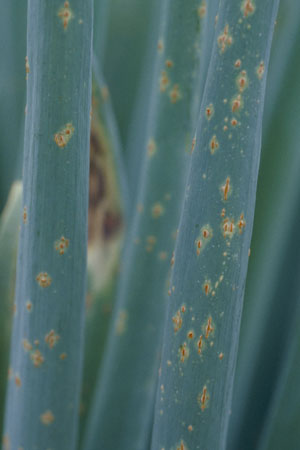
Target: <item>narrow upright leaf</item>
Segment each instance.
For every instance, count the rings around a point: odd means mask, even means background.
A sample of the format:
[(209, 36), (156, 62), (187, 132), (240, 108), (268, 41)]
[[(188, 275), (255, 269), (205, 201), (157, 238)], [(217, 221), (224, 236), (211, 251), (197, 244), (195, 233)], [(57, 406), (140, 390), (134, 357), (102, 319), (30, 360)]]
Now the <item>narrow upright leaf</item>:
[(28, 77), (27, 108), (24, 151), (23, 204), (17, 272), (15, 315), (10, 366), (10, 378), (7, 397), (4, 444), (10, 448), (71, 450), (75, 448), (80, 390), (86, 268), (87, 220), (91, 77), (92, 17), (92, 0), (83, 1), (79, 0), (42, 2), (38, 0), (29, 0), (28, 7), (27, 73)]
[(221, 2), (218, 14), (218, 21), (201, 109), (194, 151), (186, 191), (186, 196), (180, 223), (171, 282), (171, 293), (165, 330), (160, 379), (158, 385), (152, 446), (153, 450), (164, 448), (197, 449), (225, 449), (227, 427), (229, 418), (241, 313), (253, 219), (261, 140), (261, 127), (267, 68), (278, 1), (268, 0), (261, 2), (228, 0)]

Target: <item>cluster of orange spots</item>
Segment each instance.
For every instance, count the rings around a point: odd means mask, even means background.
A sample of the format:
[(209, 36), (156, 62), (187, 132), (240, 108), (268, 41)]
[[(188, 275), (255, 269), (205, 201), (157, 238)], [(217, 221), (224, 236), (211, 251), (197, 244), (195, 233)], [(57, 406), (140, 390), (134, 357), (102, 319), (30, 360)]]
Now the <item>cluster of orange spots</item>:
[(261, 80), (264, 74), (265, 68), (264, 62), (262, 60), (256, 70), (256, 73), (259, 79)]
[(50, 286), (52, 281), (51, 277), (45, 272), (42, 272), (37, 275), (36, 280), (41, 287), (45, 288)]
[(208, 296), (210, 294), (211, 290), (211, 281), (209, 280), (205, 280), (205, 281), (203, 285), (203, 290), (206, 296)]
[(226, 210), (224, 209), (226, 208), (222, 208), (221, 215), (221, 217), (225, 217)]
[(253, 14), (255, 10), (255, 6), (253, 2), (250, 0), (244, 0), (242, 3), (241, 10), (245, 18)]
[(54, 140), (57, 145), (57, 146), (62, 148), (66, 146), (74, 133), (74, 128), (72, 124), (73, 123), (67, 123), (61, 130), (54, 135)]
[(187, 345), (185, 341), (179, 348), (180, 360), (180, 362), (184, 363), (184, 362), (189, 356), (189, 347), (188, 349)]
[(219, 143), (216, 137), (216, 135), (214, 135), (211, 139), (209, 145), (211, 154), (214, 154), (217, 149), (218, 151), (219, 146)]
[(28, 218), (27, 214), (27, 210), (26, 206), (24, 206), (23, 211), (23, 223), (26, 224), (27, 222), (27, 216)]
[(197, 344), (198, 354), (201, 354), (203, 345), (203, 337), (204, 336), (200, 335), (199, 340), (198, 339)]
[(239, 68), (240, 68), (240, 67), (242, 63), (240, 59), (237, 59), (234, 64), (234, 67)]
[(60, 239), (55, 242), (55, 250), (61, 255), (63, 255), (69, 246), (69, 240), (62, 236)]
[(205, 17), (207, 9), (206, 6), (206, 1), (204, 0), (202, 0), (202, 2), (200, 6), (198, 7), (197, 11), (198, 15), (201, 19)]
[(53, 413), (49, 410), (48, 410), (41, 414), (40, 419), (43, 424), (48, 426), (49, 425), (53, 423), (55, 419)]
[(45, 341), (48, 345), (51, 350), (55, 345), (56, 345), (60, 338), (60, 337), (57, 333), (56, 335), (54, 330), (51, 330), (45, 337)]
[(174, 65), (173, 61), (172, 61), (168, 59), (169, 60), (166, 60), (165, 64), (167, 68), (172, 68)]
[(209, 397), (206, 386), (204, 386), (202, 392), (203, 393), (199, 393), (198, 398), (198, 402), (200, 406), (202, 411), (207, 407), (207, 404)]
[(231, 125), (235, 127), (237, 124), (238, 123), (236, 119), (234, 118), (232, 118), (231, 121)]
[(182, 321), (181, 311), (182, 311), (184, 314), (185, 310), (184, 308), (184, 311), (182, 310), (183, 306), (180, 311), (179, 309), (176, 313), (172, 318), (172, 322), (174, 323), (174, 331), (175, 333), (179, 331), (179, 330), (182, 326), (183, 319)]
[(30, 312), (32, 310), (32, 306), (33, 306), (31, 302), (29, 301), (27, 301), (26, 304), (26, 309)]
[(207, 321), (207, 323), (205, 329), (205, 338), (208, 339), (210, 335), (214, 330), (214, 328), (212, 326), (212, 320), (211, 316), (210, 316)]
[(237, 112), (241, 109), (242, 105), (242, 98), (240, 94), (239, 94), (235, 97), (234, 97), (231, 103), (231, 108), (233, 113)]
[(224, 30), (219, 36), (217, 40), (219, 46), (221, 50), (221, 53), (224, 53), (227, 47), (231, 46), (233, 41), (232, 37), (229, 33), (229, 28), (228, 24), (227, 24), (224, 29)]
[(196, 136), (195, 136), (192, 141), (191, 152), (192, 154), (195, 148), (196, 142)]
[(176, 103), (181, 97), (180, 89), (178, 84), (174, 84), (171, 91), (170, 92), (169, 96), (170, 96), (171, 103)]
[(205, 112), (206, 117), (209, 121), (211, 119), (214, 113), (214, 108), (213, 104), (210, 104), (206, 107)]
[(30, 357), (35, 367), (37, 367), (41, 366), (44, 362), (44, 358), (40, 351), (37, 349), (33, 351), (32, 351), (30, 355)]
[(157, 240), (155, 236), (148, 236), (146, 239), (147, 242), (146, 249), (147, 252), (152, 252)]
[(246, 223), (246, 222), (244, 218), (244, 214), (242, 213), (240, 216), (239, 221), (238, 219), (237, 225), (239, 229), (239, 233), (242, 234), (244, 227), (245, 229)]
[(152, 157), (156, 152), (156, 144), (154, 140), (155, 139), (149, 139), (147, 146), (147, 153), (149, 157)]
[(228, 218), (224, 219), (222, 229), (223, 227), (223, 234), (224, 238), (229, 237), (230, 239), (233, 235), (235, 231), (235, 227), (234, 220), (227, 217)]
[(196, 246), (196, 251), (198, 257), (200, 254), (200, 252), (202, 247), (202, 243), (201, 239), (197, 239), (195, 242)]
[(248, 86), (248, 81), (247, 72), (244, 70), (242, 70), (240, 74), (238, 76), (236, 80), (237, 85), (240, 92), (243, 92)]
[(28, 74), (30, 73), (30, 69), (28, 57), (27, 55), (25, 58), (25, 67), (26, 75), (26, 79), (28, 79)]
[(195, 335), (193, 330), (190, 330), (187, 334), (187, 336), (189, 339), (193, 339)]
[(158, 202), (154, 204), (151, 210), (152, 214), (152, 217), (156, 219), (163, 215), (164, 211), (164, 208), (161, 203)]
[(160, 90), (161, 92), (165, 92), (168, 85), (169, 85), (170, 81), (168, 77), (167, 73), (164, 69), (161, 74), (160, 81)]
[(170, 263), (172, 267), (173, 266), (175, 262), (175, 254), (173, 251), (171, 259)]
[(227, 201), (228, 199), (228, 197), (231, 191), (230, 178), (231, 177), (227, 177), (224, 185), (221, 186), (221, 192), (223, 193), (223, 197), (224, 201)]
[(68, 26), (69, 22), (73, 17), (73, 14), (70, 8), (69, 3), (70, 2), (66, 1), (64, 2), (64, 6), (59, 10), (58, 15), (61, 19), (62, 20), (64, 29), (66, 30)]
[(157, 48), (159, 52), (162, 52), (164, 48), (163, 40), (161, 39), (158, 40)]
[(220, 354), (219, 352), (219, 359), (222, 360), (224, 356), (225, 355), (221, 352)]

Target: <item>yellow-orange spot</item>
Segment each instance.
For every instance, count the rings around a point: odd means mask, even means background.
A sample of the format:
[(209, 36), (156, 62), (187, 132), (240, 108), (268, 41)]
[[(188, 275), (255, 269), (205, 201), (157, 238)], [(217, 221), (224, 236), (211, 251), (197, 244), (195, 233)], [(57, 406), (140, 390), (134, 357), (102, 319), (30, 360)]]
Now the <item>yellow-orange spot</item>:
[(227, 48), (232, 45), (233, 40), (232, 37), (229, 32), (229, 28), (228, 24), (227, 24), (224, 29), (224, 30), (219, 36), (217, 40), (219, 46), (221, 50), (221, 53), (224, 53)]
[(182, 326), (182, 318), (180, 310), (179, 309), (173, 317), (172, 316), (172, 321), (174, 324), (174, 331), (175, 333), (179, 331), (179, 330)]
[(200, 6), (199, 6), (197, 10), (198, 14), (198, 15), (201, 19), (205, 17), (207, 9), (206, 6), (206, 2), (207, 1), (203, 0)]
[(158, 51), (161, 52), (163, 51), (164, 47), (163, 40), (161, 39), (159, 39), (157, 46)]
[(214, 154), (217, 149), (218, 151), (219, 145), (219, 143), (216, 137), (216, 135), (214, 135), (211, 139), (209, 145), (210, 146), (210, 150), (211, 154)]
[(214, 330), (214, 328), (212, 326), (212, 319), (210, 316), (207, 321), (207, 323), (205, 329), (205, 338), (208, 339), (210, 335)]
[(63, 148), (66, 146), (73, 135), (75, 130), (72, 124), (73, 123), (67, 123), (61, 130), (54, 135), (54, 140), (58, 147)]
[(26, 55), (25, 60), (25, 65), (26, 77), (26, 81), (28, 78), (28, 74), (30, 73), (30, 69), (28, 57)]
[(198, 354), (201, 354), (202, 353), (203, 343), (203, 337), (204, 336), (200, 335), (199, 340), (198, 339), (197, 344)]
[(224, 356), (225, 355), (221, 352), (220, 354), (219, 352), (219, 359), (222, 360)]
[(231, 125), (235, 127), (237, 124), (237, 120), (234, 118), (232, 118), (231, 123)]
[(242, 63), (240, 59), (237, 59), (234, 64), (234, 65), (236, 68), (240, 68), (240, 67)]
[(63, 255), (68, 248), (69, 246), (69, 240), (62, 236), (60, 239), (55, 242), (55, 250), (61, 255)]
[(181, 440), (181, 441), (177, 447), (176, 446), (176, 450), (188, 450), (183, 440)]
[(45, 272), (42, 272), (37, 275), (36, 280), (41, 287), (45, 288), (50, 286), (52, 281), (51, 277)]
[(166, 60), (165, 64), (167, 68), (172, 68), (174, 65), (174, 63), (170, 60)]
[(161, 73), (160, 82), (160, 90), (161, 92), (165, 92), (167, 87), (168, 86), (170, 82), (166, 71), (164, 69)]
[(170, 92), (170, 97), (171, 103), (176, 103), (181, 97), (180, 89), (178, 84), (174, 84)]
[(32, 350), (32, 346), (28, 340), (26, 339), (24, 339), (23, 342), (23, 347), (25, 351), (30, 351)]
[(33, 306), (31, 302), (29, 301), (27, 301), (26, 304), (26, 309), (30, 312), (32, 310), (32, 306)]
[(239, 229), (239, 233), (242, 234), (244, 227), (245, 229), (246, 223), (246, 222), (244, 218), (244, 216), (243, 212), (240, 216), (240, 217), (238, 221), (237, 225)]
[(35, 367), (38, 367), (42, 365), (44, 361), (44, 358), (40, 351), (37, 348), (36, 350), (32, 351), (30, 355), (30, 357)]
[(233, 113), (238, 112), (242, 107), (242, 98), (240, 94), (239, 94), (235, 97), (234, 97), (231, 103), (231, 108)]
[(17, 387), (21, 387), (21, 383), (22, 385), (21, 381), (20, 376), (16, 374), (15, 377), (15, 383)]
[(198, 398), (198, 402), (200, 406), (202, 411), (207, 407), (207, 404), (209, 397), (206, 386), (204, 386), (202, 392), (203, 393), (199, 393)]
[(152, 157), (156, 152), (156, 144), (154, 140), (155, 139), (151, 139), (148, 141), (147, 148), (147, 153), (149, 157)]
[(228, 197), (231, 191), (230, 179), (231, 178), (227, 177), (224, 185), (221, 186), (221, 192), (223, 193), (223, 197), (224, 201), (227, 201), (228, 199)]
[(48, 410), (41, 414), (40, 419), (43, 424), (48, 426), (49, 425), (53, 423), (55, 419), (53, 413), (49, 410)]
[(171, 266), (173, 266), (175, 262), (175, 254), (173, 251), (171, 259)]
[(264, 74), (265, 68), (264, 61), (261, 61), (259, 65), (256, 70), (256, 73), (260, 81), (262, 79)]
[(194, 336), (194, 332), (195, 331), (191, 330), (187, 333), (187, 337), (190, 339), (193, 339), (195, 335)]
[(193, 431), (193, 426), (191, 425), (188, 426), (188, 431), (191, 431), (189, 432)]
[(202, 247), (202, 243), (201, 239), (197, 239), (195, 242), (196, 246), (196, 252), (199, 257), (201, 249)]
[(61, 360), (65, 360), (67, 358), (67, 354), (66, 353), (62, 353), (61, 352), (60, 357)]
[(27, 210), (26, 206), (24, 206), (23, 211), (23, 223), (26, 224), (27, 222), (27, 216), (28, 218), (27, 214)]
[(255, 6), (253, 2), (250, 0), (244, 0), (242, 3), (241, 7), (241, 11), (242, 11), (244, 17), (247, 18), (248, 16), (253, 14), (255, 10)]
[(68, 1), (65, 1), (63, 7), (61, 7), (58, 13), (58, 16), (61, 20), (63, 24), (64, 29), (66, 30), (70, 21), (73, 17), (73, 14), (70, 8), (69, 3)]
[(163, 215), (164, 211), (164, 208), (161, 203), (158, 202), (154, 204), (151, 210), (152, 214), (152, 217), (156, 219)]
[(189, 356), (189, 350), (185, 341), (179, 348), (180, 362), (184, 363), (184, 362)]
[(236, 81), (237, 85), (238, 88), (240, 92), (242, 92), (247, 88), (249, 83), (248, 80), (247, 74), (245, 70), (243, 70), (237, 77)]
[(221, 217), (225, 217), (225, 216), (226, 211), (224, 207), (221, 212)]
[(206, 296), (208, 296), (210, 294), (211, 290), (211, 282), (210, 280), (206, 280), (203, 285), (203, 290)]
[(214, 108), (213, 104), (210, 104), (206, 107), (205, 112), (206, 117), (209, 121), (211, 119), (214, 113)]
[(196, 136), (195, 136), (192, 141), (191, 152), (192, 154), (195, 148), (196, 142)]
[(48, 345), (51, 350), (55, 345), (56, 345), (60, 338), (61, 337), (57, 334), (56, 334), (54, 330), (51, 330), (45, 337), (45, 341)]
[(186, 308), (185, 305), (182, 305), (181, 308), (181, 312), (184, 313), (186, 312)]

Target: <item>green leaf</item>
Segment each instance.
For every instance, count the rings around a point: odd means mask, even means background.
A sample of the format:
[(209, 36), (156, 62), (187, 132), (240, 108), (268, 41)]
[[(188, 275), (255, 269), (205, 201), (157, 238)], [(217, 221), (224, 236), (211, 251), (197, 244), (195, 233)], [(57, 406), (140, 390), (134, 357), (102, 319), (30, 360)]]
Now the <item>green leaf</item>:
[(11, 378), (8, 386), (6, 411), (4, 443), (13, 448), (54, 448), (58, 450), (75, 449), (81, 374), (86, 267), (89, 147), (91, 84), (92, 24), (93, 17), (92, 0), (83, 3), (79, 0), (42, 2), (35, 0), (28, 0), (28, 33), (27, 40), (28, 60), (27, 111), (25, 127), (23, 193), (23, 218), (21, 226), (17, 268), (16, 297), (16, 310), (13, 330), (10, 365)]
[(266, 79), (273, 29), (279, 1), (268, 0), (258, 3), (229, 0), (220, 4), (217, 26), (197, 131), (195, 150), (193, 154), (175, 252), (175, 260), (171, 281), (171, 292), (166, 323), (152, 442), (153, 450), (160, 448), (203, 449), (224, 449), (231, 405), (233, 380), (237, 351), (242, 306), (254, 212), (256, 188), (261, 144), (261, 127)]

